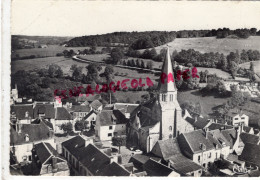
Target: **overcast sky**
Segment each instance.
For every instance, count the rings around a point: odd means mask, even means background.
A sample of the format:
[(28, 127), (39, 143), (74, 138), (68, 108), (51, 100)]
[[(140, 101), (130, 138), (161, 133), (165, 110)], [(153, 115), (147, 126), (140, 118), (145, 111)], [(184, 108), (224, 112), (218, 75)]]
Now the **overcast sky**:
[(165, 31), (170, 31), (200, 29), (209, 29), (227, 27), (231, 29), (242, 28), (248, 28), (255, 27), (260, 30), (260, 2), (201, 2), (159, 1), (146, 2), (104, 1), (81, 1), (59, 0), (13, 0), (12, 5), (12, 26), (11, 33), (17, 35), (40, 35), (63, 36), (76, 36), (98, 34), (108, 33), (116, 31), (148, 31), (152, 30)]

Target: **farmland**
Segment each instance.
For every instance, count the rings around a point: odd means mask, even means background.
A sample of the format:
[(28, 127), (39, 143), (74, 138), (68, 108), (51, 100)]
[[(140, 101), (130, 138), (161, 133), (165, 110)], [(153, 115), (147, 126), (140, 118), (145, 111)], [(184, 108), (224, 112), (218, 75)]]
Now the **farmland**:
[[(220, 39), (216, 39), (216, 37), (210, 37), (190, 38), (177, 38), (173, 41), (167, 44), (170, 46), (170, 50), (171, 52), (175, 50), (180, 51), (183, 49), (185, 50), (189, 49), (193, 49), (202, 52), (200, 53), (213, 52), (217, 52), (222, 53), (226, 55), (237, 50), (241, 51), (241, 50), (245, 49), (246, 50), (252, 49), (253, 50), (260, 50), (260, 36), (251, 36), (247, 39), (234, 39), (228, 38)], [(162, 45), (155, 48), (157, 51), (158, 54), (162, 48), (166, 47), (166, 45)]]
[[(66, 47), (58, 45), (50, 45), (45, 48), (41, 48), (23, 49), (19, 49), (12, 52), (12, 57), (16, 57), (17, 53), (18, 54), (20, 58), (21, 57), (27, 56), (34, 55), (37, 57), (51, 57), (56, 56), (57, 53), (61, 53), (65, 50), (71, 50), (71, 49), (75, 51), (76, 53), (79, 50), (89, 49), (89, 47)], [(97, 51), (99, 51), (103, 48), (101, 47), (97, 47)]]

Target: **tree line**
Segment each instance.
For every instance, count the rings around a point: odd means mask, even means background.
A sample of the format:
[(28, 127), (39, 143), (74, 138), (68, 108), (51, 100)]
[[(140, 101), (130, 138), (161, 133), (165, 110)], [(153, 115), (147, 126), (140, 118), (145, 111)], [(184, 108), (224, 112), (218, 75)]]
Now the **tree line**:
[(170, 31), (157, 31), (135, 32), (137, 31), (129, 32), (117, 32), (100, 35), (96, 35), (77, 37), (70, 40), (65, 43), (71, 47), (94, 46), (115, 46), (115, 44), (118, 46), (130, 47), (134, 49), (145, 49), (154, 47), (162, 45), (172, 41), (176, 38), (183, 38), (206, 37), (210, 37), (225, 38), (232, 35), (238, 38), (247, 38), (250, 36), (260, 35), (260, 29), (258, 32), (256, 28), (246, 29), (248, 28), (231, 30), (228, 28), (218, 28), (220, 29), (204, 30), (192, 30)]

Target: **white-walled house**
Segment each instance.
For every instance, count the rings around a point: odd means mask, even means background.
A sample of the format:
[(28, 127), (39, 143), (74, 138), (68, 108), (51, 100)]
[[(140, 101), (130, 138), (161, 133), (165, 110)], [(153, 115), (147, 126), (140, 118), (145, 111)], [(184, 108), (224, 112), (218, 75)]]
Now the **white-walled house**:
[(130, 118), (130, 114), (139, 106), (139, 104), (123, 103), (115, 103), (114, 106), (114, 110), (120, 110), (123, 114), (124, 112), (125, 117), (129, 119)]
[(74, 119), (81, 120), (91, 111), (91, 107), (90, 109), (89, 105), (72, 105), (72, 107), (67, 110), (72, 114), (72, 118)]
[(101, 112), (103, 108), (103, 107), (102, 103), (98, 100), (94, 100), (94, 101), (90, 103), (91, 110), (94, 110), (96, 112)]
[(86, 123), (87, 124), (86, 128), (88, 129), (86, 130), (90, 130), (92, 125), (92, 127), (95, 127), (96, 125), (96, 121), (97, 113), (96, 112), (92, 110), (92, 111), (89, 112), (83, 119)]
[(16, 127), (11, 127), (10, 136), (10, 151), (12, 155), (17, 162), (15, 163), (19, 163), (25, 161), (32, 161), (32, 152), (33, 144), (36, 144), (41, 142), (45, 142), (49, 143), (54, 147), (56, 148), (56, 144), (53, 137), (53, 131), (51, 131), (49, 127), (42, 121), (40, 121), (39, 124), (17, 124)]
[(103, 110), (97, 115), (96, 122), (95, 131), (96, 137), (97, 137), (102, 141), (112, 140), (112, 137), (119, 135), (126, 135), (126, 128), (127, 120), (122, 112), (118, 110)]
[(54, 127), (54, 131), (55, 133), (59, 133), (61, 134), (65, 132), (61, 129), (62, 124), (71, 123), (72, 123), (73, 129), (74, 127), (74, 122), (70, 113), (63, 107), (57, 107), (56, 109), (55, 120)]
[(235, 110), (230, 110), (224, 117), (226, 122), (227, 122), (228, 125), (238, 126), (241, 125), (248, 126), (249, 122), (249, 117), (241, 111)]

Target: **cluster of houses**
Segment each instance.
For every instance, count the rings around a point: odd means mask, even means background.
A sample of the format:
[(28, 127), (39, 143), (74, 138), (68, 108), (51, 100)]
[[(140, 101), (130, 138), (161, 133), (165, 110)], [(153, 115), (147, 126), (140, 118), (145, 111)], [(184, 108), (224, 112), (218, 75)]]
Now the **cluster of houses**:
[[(11, 132), (10, 151), (11, 173), (20, 173), (26, 167), (33, 170), (30, 175), (66, 175), (89, 176), (169, 176), (173, 177), (186, 176), (201, 176), (216, 164), (225, 162), (230, 166), (221, 168), (220, 173), (232, 176), (246, 171), (248, 176), (259, 176), (260, 158), (260, 134), (249, 126), (249, 117), (241, 111), (231, 111), (226, 114), (224, 124), (198, 116), (193, 116), (186, 110), (181, 108), (177, 100), (177, 89), (174, 83), (164, 83), (160, 82), (158, 88), (159, 95), (141, 104), (118, 103), (103, 105), (98, 96), (89, 96), (93, 99), (85, 99), (81, 96), (77, 100), (77, 104), (68, 102), (64, 104), (60, 102), (35, 102), (24, 104), (15, 103), (11, 107)], [(63, 140), (59, 146), (53, 134), (63, 134), (62, 124), (69, 122), (73, 124), (73, 131), (77, 132), (74, 126), (77, 121), (83, 121), (87, 123), (86, 131), (94, 130), (94, 136), (85, 136), (80, 133), (76, 136)], [(111, 142), (114, 137), (126, 138), (128, 153), (133, 149), (137, 149), (139, 153), (125, 154), (112, 146), (107, 146), (105, 142)], [(166, 74), (173, 73), (169, 49), (162, 68), (162, 72)], [(129, 155), (127, 162), (123, 159)], [(12, 98), (19, 98), (15, 94)]]

